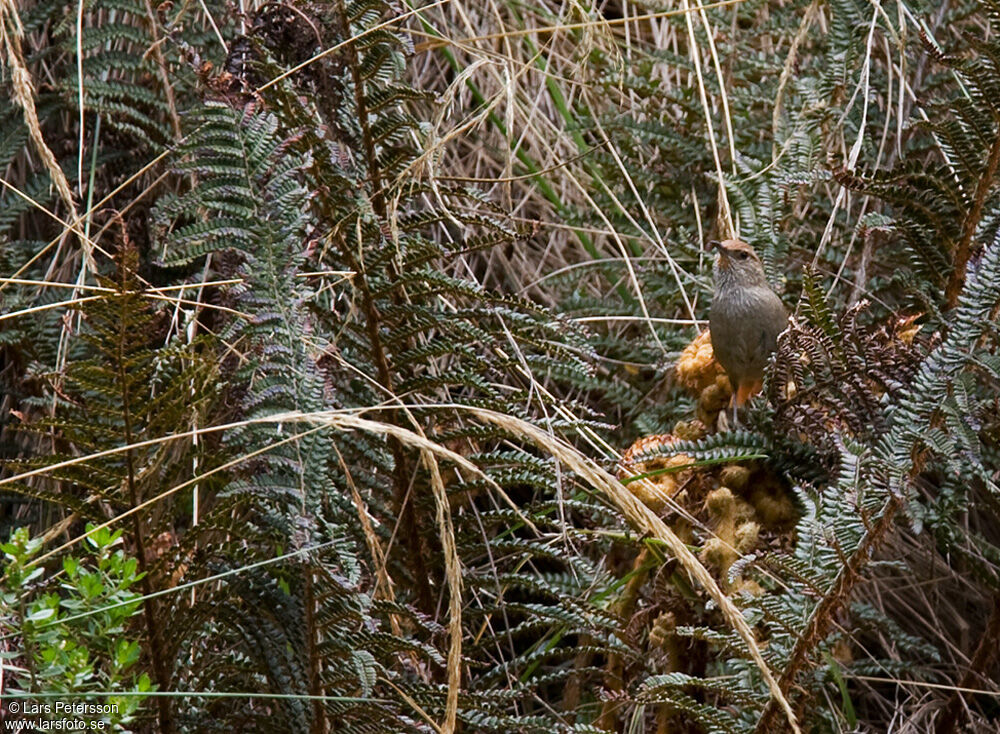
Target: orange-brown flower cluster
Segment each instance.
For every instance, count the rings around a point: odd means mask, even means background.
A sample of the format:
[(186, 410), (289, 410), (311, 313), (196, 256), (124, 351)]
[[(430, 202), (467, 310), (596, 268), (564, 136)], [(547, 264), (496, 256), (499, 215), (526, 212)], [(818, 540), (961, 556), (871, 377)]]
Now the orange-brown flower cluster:
[(707, 330), (702, 333), (682, 351), (675, 368), (675, 374), (679, 383), (686, 388), (694, 392), (699, 393), (717, 380), (718, 376), (725, 374), (715, 359), (710, 338), (710, 332)]
[(714, 425), (719, 413), (728, 405), (732, 390), (729, 380), (724, 371), (715, 359), (710, 338), (710, 332), (705, 330), (682, 351), (675, 367), (675, 376), (679, 384), (698, 395), (697, 417), (706, 426)]
[(644, 461), (636, 461), (640, 456), (664, 446), (668, 446), (678, 441), (679, 437), (673, 434), (664, 434), (644, 437), (635, 442), (623, 455), (621, 463), (625, 469), (620, 474), (620, 478), (633, 480), (627, 486), (635, 496), (655, 512), (663, 513), (690, 475), (690, 471), (677, 469), (692, 463), (692, 459), (684, 454), (666, 455), (659, 455)]

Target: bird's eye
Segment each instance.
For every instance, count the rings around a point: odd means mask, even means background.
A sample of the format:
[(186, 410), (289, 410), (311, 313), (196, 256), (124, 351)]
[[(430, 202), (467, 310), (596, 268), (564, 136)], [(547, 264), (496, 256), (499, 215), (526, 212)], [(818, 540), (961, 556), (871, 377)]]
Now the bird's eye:
[(748, 253), (744, 251), (738, 251), (737, 254), (736, 252), (737, 256), (740, 260), (746, 260), (748, 257)]

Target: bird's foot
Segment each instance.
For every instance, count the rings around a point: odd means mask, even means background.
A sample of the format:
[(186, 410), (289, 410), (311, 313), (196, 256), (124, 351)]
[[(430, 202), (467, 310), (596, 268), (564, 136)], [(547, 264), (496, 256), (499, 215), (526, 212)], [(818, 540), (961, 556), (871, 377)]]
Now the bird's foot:
[(727, 408), (719, 412), (716, 422), (716, 428), (718, 432), (722, 433), (730, 430), (730, 426), (734, 421), (733, 416)]

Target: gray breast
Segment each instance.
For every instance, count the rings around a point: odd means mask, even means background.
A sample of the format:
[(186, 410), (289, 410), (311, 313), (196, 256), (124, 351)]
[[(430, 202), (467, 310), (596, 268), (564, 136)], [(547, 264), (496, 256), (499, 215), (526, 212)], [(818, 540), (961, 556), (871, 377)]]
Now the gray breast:
[(785, 327), (787, 318), (784, 306), (775, 293), (768, 288), (753, 287), (741, 288), (726, 288), (725, 295), (716, 291), (710, 313), (711, 340), (716, 357), (729, 376), (735, 386), (744, 381), (760, 379), (770, 355), (776, 347), (777, 336)]

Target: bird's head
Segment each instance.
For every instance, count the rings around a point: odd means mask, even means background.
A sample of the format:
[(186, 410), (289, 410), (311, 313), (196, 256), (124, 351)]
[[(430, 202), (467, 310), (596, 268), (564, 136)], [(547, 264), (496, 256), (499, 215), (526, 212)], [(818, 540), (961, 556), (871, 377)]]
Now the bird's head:
[(718, 256), (715, 263), (714, 272), (717, 286), (724, 283), (746, 286), (763, 285), (767, 284), (762, 264), (752, 246), (735, 238), (722, 241), (709, 241), (708, 250), (715, 250)]

